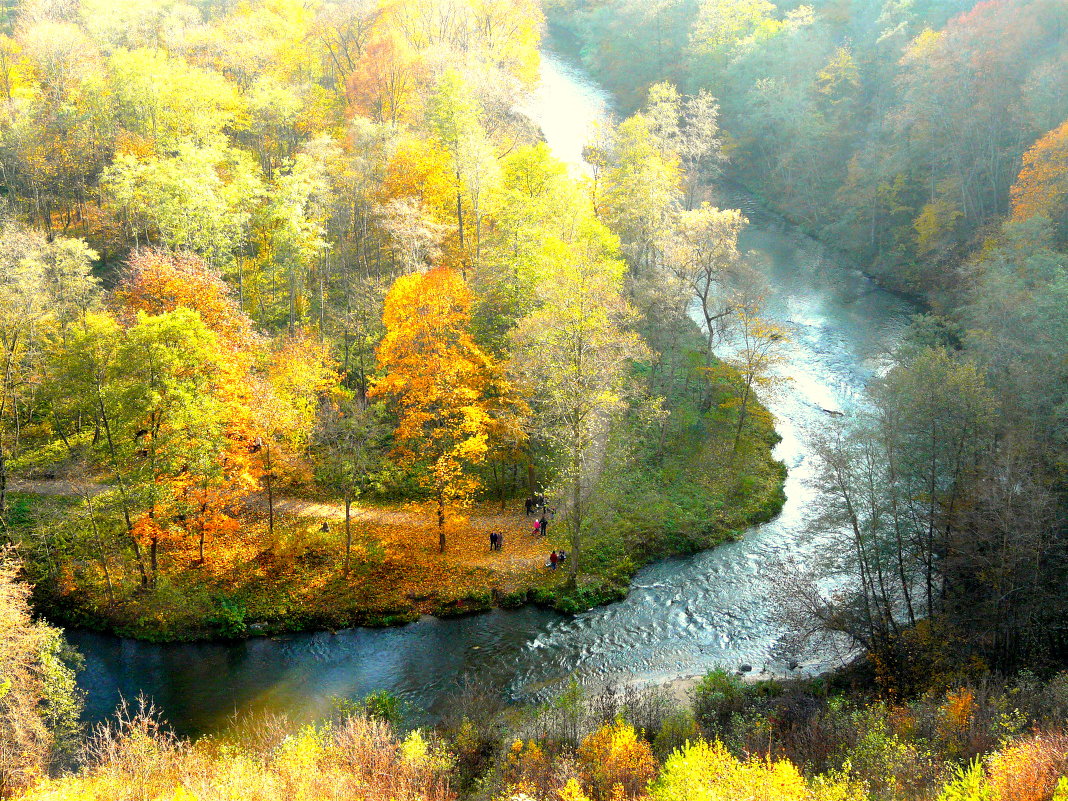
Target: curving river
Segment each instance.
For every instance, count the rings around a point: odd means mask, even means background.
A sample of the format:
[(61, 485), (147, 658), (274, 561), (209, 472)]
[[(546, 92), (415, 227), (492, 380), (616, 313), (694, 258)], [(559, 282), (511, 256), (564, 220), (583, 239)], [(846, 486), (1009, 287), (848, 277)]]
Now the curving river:
[[(782, 673), (794, 655), (786, 653), (770, 595), (777, 557), (788, 554), (803, 561), (821, 546), (805, 526), (818, 490), (811, 486), (811, 437), (830, 421), (829, 411), (848, 411), (864, 400), (866, 383), (882, 368), (915, 307), (882, 290), (812, 240), (766, 214), (743, 193), (726, 189), (719, 203), (743, 209), (753, 221), (743, 237), (742, 248), (762, 253), (771, 292), (766, 313), (792, 333), (783, 373), (791, 379), (768, 401), (782, 438), (775, 455), (789, 466), (785, 508), (776, 520), (747, 531), (743, 540), (690, 557), (663, 561), (640, 571), (626, 600), (570, 618), (531, 607), (454, 620), (427, 618), (400, 628), (352, 630), (262, 638), (233, 643), (153, 644), (78, 631), (67, 633), (87, 662), (78, 682), (88, 693), (86, 717), (98, 721), (111, 713), (121, 697), (149, 696), (180, 734), (194, 735), (221, 728), (236, 711), (282, 710), (300, 720), (329, 714), (334, 698), (360, 698), (376, 690), (386, 689), (433, 714), (463, 679), (474, 676), (516, 699), (533, 697), (571, 676), (591, 685), (610, 681), (652, 683), (702, 673), (711, 667), (749, 664)], [(543, 85), (523, 109), (540, 125), (553, 151), (577, 170), (585, 170), (580, 154), (590, 126), (609, 112), (607, 94), (563, 60), (548, 52), (543, 59)], [(801, 670), (816, 671), (834, 664), (832, 654), (804, 657)]]

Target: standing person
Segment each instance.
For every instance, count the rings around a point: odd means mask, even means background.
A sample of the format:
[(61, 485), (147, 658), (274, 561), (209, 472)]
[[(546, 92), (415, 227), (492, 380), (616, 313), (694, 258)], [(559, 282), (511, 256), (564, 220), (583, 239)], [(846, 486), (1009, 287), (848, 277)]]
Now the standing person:
[(533, 505), (532, 499), (528, 496), (525, 500), (525, 512), (527, 516), (531, 516)]
[(547, 517), (543, 514), (539, 522), (540, 526), (540, 532), (543, 537), (547, 534), (547, 526), (548, 522)]
[(504, 537), (503, 532), (498, 532), (496, 536), (497, 538), (497, 550), (499, 551), (503, 549), (503, 539)]
[(496, 540), (497, 536), (496, 533), (491, 531), (489, 534), (490, 550), (492, 551), (496, 549)]
[(549, 560), (551, 570), (556, 570), (558, 564), (559, 558), (557, 553), (554, 549), (550, 555)]

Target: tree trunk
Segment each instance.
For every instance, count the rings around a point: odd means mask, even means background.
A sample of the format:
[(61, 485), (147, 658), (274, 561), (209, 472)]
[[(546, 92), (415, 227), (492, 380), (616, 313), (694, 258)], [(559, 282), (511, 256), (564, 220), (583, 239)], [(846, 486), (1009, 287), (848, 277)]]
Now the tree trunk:
[(444, 553), (446, 548), (445, 521), (445, 506), (444, 497), (439, 494), (438, 499), (438, 506), (437, 510), (439, 534), (439, 549), (440, 553)]
[(343, 573), (346, 577), (349, 573), (351, 545), (351, 499), (346, 496), (345, 501), (345, 535), (346, 539), (345, 550), (345, 554), (343, 568)]
[(734, 439), (732, 453), (737, 453), (743, 428), (747, 415), (747, 407), (750, 391), (751, 383), (747, 381), (744, 388), (740, 407), (739, 416)]
[(272, 466), (269, 443), (265, 443), (264, 448), (266, 467), (267, 468), (265, 476), (266, 487), (268, 499), (269, 523), (269, 534), (273, 540), (274, 530), (274, 513), (273, 496), (272, 473)]
[(90, 494), (87, 490), (84, 495), (89, 515), (92, 528), (105, 578), (109, 603), (114, 603), (114, 598), (113, 585), (108, 564), (106, 555), (100, 534), (92, 503), (92, 499)]
[(573, 528), (571, 546), (571, 551), (568, 555), (569, 572), (568, 585), (572, 588), (577, 587), (578, 566), (581, 549), (581, 529), (582, 519), (581, 496), (581, 472), (575, 476), (573, 488), (572, 508), (571, 512)]
[(537, 493), (536, 479), (534, 465), (532, 455), (527, 465), (527, 473), (529, 496), (532, 501), (536, 497)]
[(148, 578), (140, 546), (133, 532), (133, 528), (125, 486), (117, 456), (117, 451), (115, 447), (110, 427), (110, 422), (103, 403), (99, 385), (96, 386), (98, 406), (100, 412), (102, 424), (108, 446), (110, 459), (115, 472), (119, 490), (121, 504), (128, 536), (133, 547), (140, 576), (142, 587), (148, 587)]

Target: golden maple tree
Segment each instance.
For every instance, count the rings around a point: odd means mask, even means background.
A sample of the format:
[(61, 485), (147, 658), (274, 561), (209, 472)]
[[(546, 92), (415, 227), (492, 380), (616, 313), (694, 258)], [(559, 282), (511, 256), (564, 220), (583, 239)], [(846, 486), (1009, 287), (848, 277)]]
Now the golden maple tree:
[(439, 267), (424, 273), (399, 277), (386, 298), (382, 320), (387, 331), (377, 351), (378, 366), (384, 375), (375, 383), (371, 395), (391, 397), (397, 406), (398, 422), (395, 434), (395, 452), (402, 463), (419, 471), (422, 484), (436, 507), (440, 551), (445, 552), (447, 513), (467, 507), (482, 483), (469, 469), (486, 458), (491, 418), (486, 392), (494, 371), (493, 360), (478, 347), (470, 332), (472, 294), (460, 276), (449, 268)]

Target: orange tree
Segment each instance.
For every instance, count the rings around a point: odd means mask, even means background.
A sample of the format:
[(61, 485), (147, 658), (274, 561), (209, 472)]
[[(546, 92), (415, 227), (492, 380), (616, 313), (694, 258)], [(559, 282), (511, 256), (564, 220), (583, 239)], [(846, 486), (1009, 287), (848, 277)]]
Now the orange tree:
[(1024, 154), (1020, 173), (1011, 191), (1013, 208), (1013, 220), (1024, 220), (1036, 215), (1048, 217), (1053, 223), (1058, 243), (1068, 242), (1068, 120), (1043, 137)]
[(470, 331), (472, 296), (464, 281), (451, 269), (440, 267), (423, 274), (414, 274), (398, 278), (385, 300), (383, 321), (386, 332), (377, 352), (378, 367), (383, 374), (374, 385), (371, 395), (390, 397), (396, 405), (398, 416), (394, 453), (403, 465), (418, 470), (423, 486), (436, 505), (440, 551), (446, 548), (445, 525), (448, 510), (466, 508), (481, 484), (470, 468), (486, 459), (491, 418), (487, 396), (494, 366), (490, 357), (476, 345)]

